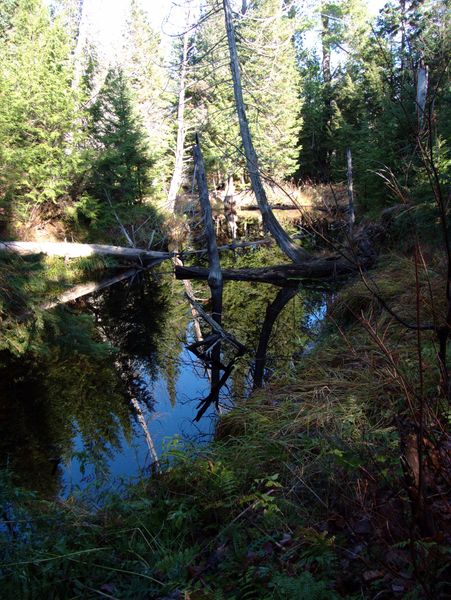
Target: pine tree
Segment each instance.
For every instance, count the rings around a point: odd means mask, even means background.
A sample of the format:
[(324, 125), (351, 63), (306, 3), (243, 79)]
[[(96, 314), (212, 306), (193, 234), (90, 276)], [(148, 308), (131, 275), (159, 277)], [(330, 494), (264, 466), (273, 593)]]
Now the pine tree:
[(129, 85), (121, 68), (115, 68), (108, 71), (104, 84), (90, 110), (92, 120), (91, 127), (91, 139), (96, 155), (94, 162), (90, 187), (94, 196), (106, 202), (110, 200), (116, 204), (130, 206), (143, 200), (150, 187), (149, 169), (152, 165), (148, 152), (144, 130), (139, 117), (135, 112), (132, 103)]
[(162, 188), (168, 174), (169, 166), (167, 157), (170, 131), (168, 121), (169, 103), (166, 92), (167, 76), (165, 72), (160, 38), (150, 24), (146, 13), (142, 8), (137, 0), (131, 0), (130, 9), (125, 30), (123, 47), (120, 59), (120, 64), (127, 79), (137, 107), (142, 118), (142, 122), (148, 140), (149, 152), (153, 160), (154, 166), (150, 175), (154, 183), (154, 188)]
[[(249, 122), (262, 170), (270, 176), (283, 177), (292, 174), (296, 168), (300, 103), (299, 96), (299, 79), (293, 42), (294, 23), (281, 8), (280, 2), (273, 0), (259, 0), (248, 7), (237, 25), (238, 48), (242, 73), (244, 93)], [(236, 116), (226, 40), (224, 36), (223, 14), (217, 11), (203, 22), (198, 31), (192, 62), (191, 102), (197, 127), (203, 134), (203, 145), (207, 169), (218, 172), (221, 178), (228, 172), (242, 175), (245, 162), (241, 150), (241, 144)], [(214, 9), (217, 3), (209, 2), (207, 9)]]
[(16, 217), (23, 219), (29, 216), (31, 208), (44, 204), (55, 203), (68, 193), (73, 174), (79, 167), (79, 155), (75, 150), (76, 114), (76, 92), (71, 87), (71, 53), (70, 42), (59, 19), (51, 20), (48, 8), (39, 0), (20, 0), (5, 39), (0, 42), (0, 86), (2, 90), (0, 101), (0, 193), (5, 203), (13, 202), (12, 209)]
[(14, 13), (17, 8), (18, 0), (0, 0), (0, 39), (4, 38), (8, 33), (8, 31), (11, 27)]

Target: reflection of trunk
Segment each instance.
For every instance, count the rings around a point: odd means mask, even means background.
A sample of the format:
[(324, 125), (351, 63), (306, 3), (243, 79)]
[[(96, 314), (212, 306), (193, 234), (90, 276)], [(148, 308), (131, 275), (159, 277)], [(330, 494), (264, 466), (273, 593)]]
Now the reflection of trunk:
[(159, 463), (158, 456), (149, 430), (143, 413), (140, 404), (134, 397), (131, 401), (136, 413), (137, 419), (144, 432), (146, 441), (149, 451), (151, 457), (154, 465), (157, 470)]
[[(208, 283), (211, 291), (212, 307), (212, 317), (220, 326), (222, 318), (222, 300), (223, 282), (218, 249), (217, 246), (210, 202), (203, 159), (198, 140), (196, 140), (196, 144), (193, 148), (196, 177), (205, 230), (207, 241), (209, 264)], [(212, 389), (219, 384), (220, 377), (220, 372), (219, 368), (221, 357), (221, 344), (218, 342), (212, 350), (212, 362), (211, 381)]]
[(168, 209), (172, 212), (174, 212), (176, 198), (182, 184), (183, 178), (183, 167), (185, 136), (185, 115), (186, 93), (186, 78), (188, 58), (188, 52), (189, 34), (187, 30), (183, 37), (183, 43), (182, 60), (180, 68), (180, 85), (178, 102), (177, 135), (174, 170), (170, 184), (167, 203)]
[(238, 117), (241, 137), (246, 158), (246, 162), (253, 189), (262, 215), (264, 226), (274, 237), (282, 251), (294, 262), (301, 262), (307, 254), (295, 245), (278, 221), (274, 215), (269, 205), (259, 172), (258, 159), (253, 145), (246, 113), (243, 96), (239, 63), (231, 8), (229, 0), (223, 0), (225, 20), (230, 58), (230, 64), (232, 75), (236, 109)]
[(111, 286), (121, 281), (131, 278), (135, 275), (140, 272), (136, 269), (131, 269), (113, 277), (102, 280), (99, 282), (90, 282), (78, 285), (63, 293), (54, 300), (41, 305), (40, 308), (44, 310), (49, 310), (59, 305), (69, 303), (84, 296), (89, 295), (96, 292)]
[[(200, 320), (198, 312), (192, 303), (190, 303), (193, 320), (195, 337), (197, 342), (201, 342), (203, 339), (200, 323)], [(188, 298), (194, 298), (195, 294), (190, 281), (188, 280), (183, 280), (184, 287)], [(183, 262), (176, 255), (173, 259), (173, 263), (175, 267), (183, 267)]]
[(293, 288), (282, 288), (278, 293), (275, 299), (267, 308), (265, 317), (260, 334), (259, 342), (255, 358), (255, 362), (253, 382), (254, 389), (262, 387), (263, 383), (263, 379), (266, 361), (267, 348), (275, 321), (280, 313), (286, 305), (297, 293), (297, 287)]

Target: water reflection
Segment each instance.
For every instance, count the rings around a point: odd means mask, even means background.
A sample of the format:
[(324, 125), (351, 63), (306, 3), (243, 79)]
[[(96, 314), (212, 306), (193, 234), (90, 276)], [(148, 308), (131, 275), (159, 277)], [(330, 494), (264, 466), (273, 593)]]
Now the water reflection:
[[(73, 347), (72, 337), (54, 339), (45, 355), (30, 355), (20, 360), (0, 355), (0, 466), (12, 469), (21, 483), (46, 495), (68, 494), (91, 487), (104, 490), (118, 487), (123, 479), (132, 479), (151, 472), (154, 460), (142, 424), (136, 418), (136, 401), (146, 423), (156, 454), (160, 456), (169, 440), (176, 436), (208, 440), (214, 428), (215, 410), (211, 406), (199, 423), (195, 423), (196, 405), (211, 392), (208, 372), (186, 347), (195, 340), (189, 307), (183, 296), (183, 285), (175, 280), (148, 276), (130, 285), (120, 284), (97, 295), (69, 310), (72, 319), (78, 322), (80, 343)], [(219, 398), (221, 405), (230, 405), (234, 398), (247, 396), (252, 386), (255, 355), (259, 348), (261, 383), (273, 373), (289, 373), (293, 366), (293, 357), (301, 354), (309, 342), (309, 332), (312, 328), (311, 314), (324, 306), (323, 295), (308, 293), (309, 308), (305, 310), (305, 292), (283, 293), (269, 285), (229, 282), (224, 287), (224, 323), (227, 330), (249, 349), (249, 353), (237, 360), (231, 377), (222, 390)], [(228, 344), (223, 344), (221, 362), (226, 366), (234, 357), (234, 349)], [(196, 295), (208, 296), (207, 284), (196, 284)]]

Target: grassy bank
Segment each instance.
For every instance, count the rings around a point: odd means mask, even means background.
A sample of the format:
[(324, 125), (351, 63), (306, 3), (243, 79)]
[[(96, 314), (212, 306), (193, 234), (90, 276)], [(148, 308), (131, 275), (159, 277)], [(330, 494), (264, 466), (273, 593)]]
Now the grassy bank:
[[(215, 440), (208, 448), (197, 449), (174, 443), (168, 449), (159, 474), (129, 490), (125, 497), (109, 497), (100, 511), (76, 501), (47, 502), (16, 488), (5, 477), (2, 488), (1, 555), (0, 584), (4, 598), (97, 598), (234, 599), (446, 598), (446, 486), (447, 476), (445, 427), (435, 333), (416, 329), (415, 323), (439, 322), (445, 306), (443, 266), (431, 256), (428, 270), (406, 256), (392, 256), (382, 260), (377, 271), (342, 290), (328, 312), (321, 341), (304, 359), (291, 381), (274, 382), (220, 419)], [(416, 485), (418, 459), (421, 463), (421, 498)], [(417, 445), (421, 426), (421, 449)]]

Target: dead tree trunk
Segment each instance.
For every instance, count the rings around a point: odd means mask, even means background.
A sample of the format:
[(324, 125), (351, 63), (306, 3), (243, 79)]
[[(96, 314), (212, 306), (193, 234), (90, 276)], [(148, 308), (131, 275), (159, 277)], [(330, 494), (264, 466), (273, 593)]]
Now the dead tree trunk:
[(243, 96), (240, 71), (232, 13), (229, 0), (223, 0), (225, 20), (230, 58), (230, 66), (232, 74), (235, 102), (247, 167), (255, 195), (262, 215), (264, 227), (272, 234), (281, 249), (293, 262), (298, 263), (306, 258), (306, 252), (296, 246), (275, 217), (269, 204), (260, 176), (257, 155), (254, 148), (247, 118)]
[[(288, 264), (257, 268), (231, 269), (222, 269), (223, 280), (258, 282), (284, 286), (297, 286), (301, 280), (312, 281), (325, 280), (329, 283), (333, 282), (336, 278), (352, 274), (369, 267), (374, 263), (374, 256), (355, 262), (344, 257), (332, 257), (312, 259), (301, 264), (297, 265)], [(177, 279), (207, 279), (209, 273), (207, 269), (191, 266), (193, 267), (176, 267), (175, 272)]]
[(292, 288), (283, 288), (279, 291), (274, 300), (267, 308), (265, 317), (260, 334), (258, 347), (256, 352), (253, 381), (253, 389), (262, 388), (267, 355), (267, 351), (268, 345), (274, 324), (278, 316), (286, 305), (296, 294), (298, 287)]
[(233, 175), (229, 175), (225, 194), (224, 203), (224, 212), (226, 219), (231, 231), (233, 241), (235, 241), (237, 236), (237, 216), (235, 194), (235, 190), (234, 186)]
[(87, 14), (86, 13), (85, 0), (78, 0), (74, 17), (74, 39), (73, 62), (73, 74), (71, 84), (71, 89), (76, 89), (79, 85), (82, 77), (84, 65), (84, 59), (83, 54), (87, 47), (88, 43), (88, 29), (89, 27)]
[[(223, 282), (219, 254), (217, 246), (210, 202), (202, 153), (200, 147), (198, 138), (196, 136), (196, 143), (193, 149), (196, 179), (207, 241), (209, 264), (208, 283), (211, 291), (212, 307), (212, 317), (217, 324), (221, 325), (222, 317), (222, 300)], [(220, 370), (221, 346), (219, 342), (214, 347), (212, 351), (212, 389), (219, 383), (220, 377)]]
[(130, 260), (152, 261), (157, 260), (165, 260), (172, 257), (172, 253), (166, 252), (150, 251), (145, 249), (95, 244), (86, 244), (62, 242), (45, 242), (41, 243), (35, 242), (11, 241), (0, 242), (0, 252), (4, 252), (21, 255), (45, 254), (51, 256), (58, 256), (68, 258), (84, 257), (97, 255), (104, 256), (110, 256)]
[(176, 199), (182, 184), (183, 178), (183, 166), (185, 139), (186, 132), (185, 127), (186, 84), (187, 67), (188, 59), (189, 32), (185, 31), (183, 38), (183, 44), (182, 59), (180, 67), (180, 85), (178, 103), (177, 130), (177, 136), (174, 169), (170, 184), (167, 202), (167, 206), (170, 212), (174, 212)]
[(418, 117), (419, 129), (421, 130), (423, 126), (425, 119), (425, 112), (427, 96), (428, 92), (429, 74), (428, 67), (425, 63), (424, 59), (422, 58), (418, 66), (417, 73), (417, 81), (416, 100)]
[(322, 165), (323, 176), (326, 181), (330, 181), (331, 159), (331, 154), (332, 150), (330, 136), (331, 138), (332, 106), (332, 82), (331, 59), (331, 43), (330, 20), (328, 14), (327, 4), (322, 1), (321, 8), (321, 24), (322, 64), (321, 66), (324, 84), (323, 89), (323, 94), (324, 114), (322, 126), (322, 134), (326, 141), (326, 147), (323, 152)]

